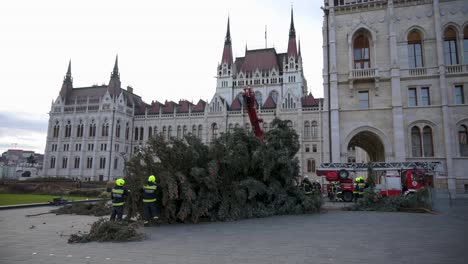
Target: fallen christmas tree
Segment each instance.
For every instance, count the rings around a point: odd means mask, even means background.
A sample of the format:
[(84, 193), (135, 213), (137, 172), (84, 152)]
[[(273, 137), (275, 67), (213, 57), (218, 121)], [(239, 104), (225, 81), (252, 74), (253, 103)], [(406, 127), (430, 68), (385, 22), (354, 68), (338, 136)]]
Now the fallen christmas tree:
[(158, 205), (161, 210), (161, 219), (163, 223), (211, 221), (225, 221), (282, 214), (297, 214), (319, 212), (322, 202), (321, 197), (306, 194), (296, 184), (299, 172), (299, 162), (295, 155), (299, 149), (298, 135), (283, 121), (276, 119), (272, 123), (274, 128), (266, 133), (263, 140), (242, 129), (236, 129), (232, 132), (223, 134), (209, 145), (205, 145), (197, 137), (189, 135), (181, 139), (173, 139), (165, 140), (160, 134), (150, 139), (146, 147), (142, 148), (127, 164), (128, 175), (125, 179), (127, 188), (132, 192), (126, 203), (129, 211), (127, 218), (142, 214), (140, 190), (149, 175), (156, 175), (159, 193)]
[(145, 236), (137, 231), (137, 227), (135, 223), (127, 225), (119, 223), (111, 222), (101, 218), (97, 221), (93, 223), (89, 232), (83, 234), (79, 233), (70, 235), (67, 243), (83, 243), (96, 241), (99, 242), (107, 242), (105, 241), (119, 242), (136, 241), (144, 239)]
[(61, 214), (65, 214), (88, 215), (96, 216), (100, 217), (103, 216), (110, 215), (111, 211), (111, 207), (107, 206), (105, 201), (101, 201), (103, 202), (89, 203), (76, 203), (68, 205), (66, 205), (57, 209), (51, 210), (50, 212), (58, 215)]
[(379, 195), (371, 188), (365, 190), (364, 194), (362, 199), (359, 199), (356, 203), (349, 207), (346, 207), (345, 210), (356, 211), (373, 211), (394, 212), (398, 211), (411, 212), (433, 213), (430, 198), (430, 190), (426, 188), (419, 189), (415, 194), (411, 194), (406, 196), (391, 196), (383, 197)]

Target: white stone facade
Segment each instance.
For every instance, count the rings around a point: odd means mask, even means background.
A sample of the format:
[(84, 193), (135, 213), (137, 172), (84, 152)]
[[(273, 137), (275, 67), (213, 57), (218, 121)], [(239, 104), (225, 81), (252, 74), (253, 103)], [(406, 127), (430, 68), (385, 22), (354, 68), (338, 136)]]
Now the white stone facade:
[(452, 194), (465, 191), (468, 186), (466, 142), (466, 130), (468, 119), (468, 1), (418, 0), (411, 1), (387, 0), (325, 0), (325, 11), (323, 32), (324, 42), (324, 131), (331, 129), (331, 136), (324, 134), (324, 161), (345, 162), (348, 148), (356, 146), (364, 149), (373, 161), (441, 161), (445, 166), (445, 173), (438, 176), (435, 182), (438, 187), (449, 189)]

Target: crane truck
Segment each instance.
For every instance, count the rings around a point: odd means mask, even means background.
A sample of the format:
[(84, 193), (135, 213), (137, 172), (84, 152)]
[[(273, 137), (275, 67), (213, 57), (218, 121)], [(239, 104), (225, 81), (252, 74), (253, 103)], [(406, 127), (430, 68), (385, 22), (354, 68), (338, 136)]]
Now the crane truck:
[(415, 194), (418, 189), (429, 187), (435, 174), (443, 170), (441, 162), (371, 162), (369, 163), (322, 163), (317, 170), (317, 176), (321, 176), (325, 177), (327, 181), (334, 184), (339, 190), (337, 197), (346, 202), (351, 202), (353, 198), (354, 187), (352, 174), (359, 172), (363, 172), (371, 170), (381, 172), (376, 182), (375, 190), (382, 196), (395, 196)]

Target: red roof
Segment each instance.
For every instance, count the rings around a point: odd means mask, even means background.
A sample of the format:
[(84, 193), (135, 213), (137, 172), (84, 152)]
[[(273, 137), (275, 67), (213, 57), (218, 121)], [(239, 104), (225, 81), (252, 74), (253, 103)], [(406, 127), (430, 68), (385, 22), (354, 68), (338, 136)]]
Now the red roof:
[(233, 101), (230, 107), (230, 110), (241, 110), (242, 106), (242, 104), (239, 98), (237, 96)]
[(232, 48), (231, 44), (225, 44), (222, 57), (222, 63), (232, 64), (233, 60)]
[(188, 101), (184, 100), (180, 100), (176, 111), (178, 112), (176, 113), (188, 113), (191, 105), (192, 106), (194, 105)]
[(269, 95), (262, 108), (267, 109), (272, 109), (276, 108), (276, 104), (273, 99), (271, 95)]
[(301, 99), (302, 105), (302, 107), (310, 107), (317, 106), (319, 101), (315, 99), (311, 93), (310, 93)]
[(246, 72), (252, 72), (257, 69), (261, 71), (262, 70), (269, 70), (274, 68), (279, 69), (278, 63), (278, 59), (276, 51), (274, 48), (269, 48), (267, 49), (263, 49), (246, 51), (246, 56), (243, 58), (236, 58), (236, 66), (239, 71)]
[(163, 106), (160, 102), (156, 101), (156, 102), (153, 101), (150, 106), (148, 113), (149, 114), (159, 114), (160, 110)]
[(196, 104), (198, 105), (193, 106), (192, 111), (193, 112), (204, 112), (205, 110), (206, 102), (200, 99), (198, 103)]
[(174, 110), (177, 106), (178, 105), (174, 102), (170, 101), (166, 101), (164, 106), (163, 109), (163, 114), (169, 114), (174, 113)]
[(297, 57), (297, 52), (296, 39), (294, 38), (289, 38), (288, 47), (288, 53), (287, 51), (288, 56), (293, 56)]

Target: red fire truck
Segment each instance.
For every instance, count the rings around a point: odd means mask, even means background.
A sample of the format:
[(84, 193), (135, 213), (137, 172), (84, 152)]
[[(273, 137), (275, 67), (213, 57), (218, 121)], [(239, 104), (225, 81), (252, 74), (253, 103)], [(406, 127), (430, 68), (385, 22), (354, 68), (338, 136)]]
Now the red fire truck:
[(337, 193), (339, 198), (346, 202), (352, 201), (353, 197), (354, 186), (353, 182), (355, 177), (352, 174), (369, 171), (369, 169), (378, 172), (375, 189), (383, 196), (394, 196), (414, 194), (418, 190), (424, 187), (428, 187), (432, 184), (432, 180), (436, 173), (442, 171), (442, 164), (439, 162), (373, 162), (369, 163), (322, 163), (317, 170), (317, 176), (324, 176), (328, 182), (337, 186)]

